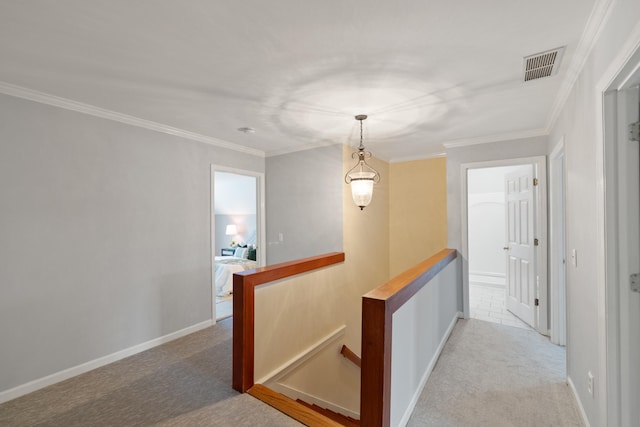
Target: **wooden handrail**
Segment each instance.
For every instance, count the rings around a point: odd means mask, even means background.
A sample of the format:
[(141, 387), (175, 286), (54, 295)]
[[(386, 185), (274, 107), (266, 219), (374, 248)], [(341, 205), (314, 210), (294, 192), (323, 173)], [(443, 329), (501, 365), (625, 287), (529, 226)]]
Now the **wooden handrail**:
[(254, 307), (255, 287), (270, 282), (339, 263), (344, 261), (345, 257), (344, 253), (335, 252), (326, 254), (235, 273), (233, 277), (233, 334), (232, 385), (235, 390), (244, 393), (254, 385)]
[(362, 353), (360, 413), (361, 425), (374, 427), (381, 426), (386, 427), (390, 425), (391, 373), (392, 327), (393, 313), (416, 294), (435, 276), (457, 257), (457, 252), (452, 249), (444, 249), (433, 256), (400, 274), (384, 284), (363, 296), (362, 303)]
[(267, 387), (260, 384), (256, 384), (248, 390), (249, 394), (277, 409), (307, 426), (320, 427), (343, 427), (341, 424), (330, 419), (308, 407), (303, 405), (288, 397), (274, 391)]
[(359, 367), (361, 367), (361, 358), (354, 352), (345, 345), (343, 345), (340, 352), (344, 357)]

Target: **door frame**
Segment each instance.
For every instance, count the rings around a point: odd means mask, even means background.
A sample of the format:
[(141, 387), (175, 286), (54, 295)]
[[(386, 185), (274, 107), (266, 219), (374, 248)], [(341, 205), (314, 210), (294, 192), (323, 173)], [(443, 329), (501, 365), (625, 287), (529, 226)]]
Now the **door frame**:
[(550, 305), (550, 339), (552, 343), (562, 346), (566, 345), (566, 251), (565, 247), (566, 237), (566, 229), (565, 224), (566, 218), (565, 205), (566, 183), (566, 164), (564, 135), (562, 136), (549, 156), (549, 253), (549, 275)]
[[(534, 175), (539, 181), (538, 190), (534, 196), (535, 204), (535, 230), (536, 236), (541, 242), (535, 254), (536, 284), (539, 301), (539, 307), (534, 318), (534, 329), (544, 335), (549, 335), (548, 322), (547, 255), (548, 250), (547, 227), (547, 187), (546, 156), (537, 156), (533, 157), (519, 158), (467, 163), (461, 164), (462, 199), (461, 204), (461, 254), (463, 259), (468, 261), (462, 263), (463, 301), (463, 310), (464, 318), (468, 319), (470, 315), (469, 303), (468, 238), (468, 199), (467, 170), (474, 169), (507, 166), (515, 166), (529, 164), (533, 165)], [(540, 313), (545, 313), (541, 317)]]
[(256, 192), (257, 204), (256, 208), (257, 220), (257, 240), (258, 244), (257, 259), (258, 266), (264, 266), (266, 262), (266, 239), (265, 178), (265, 173), (211, 164), (210, 171), (210, 232), (211, 294), (210, 301), (212, 305), (211, 313), (213, 323), (216, 324), (215, 283), (215, 232), (215, 172), (223, 172), (254, 177), (256, 178)]
[(620, 293), (617, 285), (620, 281), (618, 269), (619, 261), (617, 236), (619, 223), (618, 218), (618, 193), (616, 144), (618, 137), (618, 100), (617, 93), (640, 68), (640, 23), (634, 29), (595, 87), (596, 109), (596, 172), (597, 180), (596, 203), (597, 225), (597, 285), (598, 347), (599, 369), (601, 377), (598, 389), (599, 402), (601, 409), (598, 424), (603, 425), (620, 425), (622, 420), (621, 403), (620, 326)]

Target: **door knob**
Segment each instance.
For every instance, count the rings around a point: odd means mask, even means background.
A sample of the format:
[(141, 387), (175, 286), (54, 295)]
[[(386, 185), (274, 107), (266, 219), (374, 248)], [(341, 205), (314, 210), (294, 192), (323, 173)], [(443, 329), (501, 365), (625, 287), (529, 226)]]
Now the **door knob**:
[(507, 247), (503, 247), (503, 250), (509, 250), (509, 249), (508, 245)]

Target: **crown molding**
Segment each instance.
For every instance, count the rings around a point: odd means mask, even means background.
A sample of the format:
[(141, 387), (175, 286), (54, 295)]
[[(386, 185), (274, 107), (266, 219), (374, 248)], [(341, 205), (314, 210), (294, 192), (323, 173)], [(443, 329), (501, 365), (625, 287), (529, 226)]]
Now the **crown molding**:
[(509, 133), (491, 135), (474, 138), (452, 140), (442, 144), (446, 149), (470, 146), (510, 140), (516, 140), (535, 137), (548, 136), (550, 132), (545, 128), (540, 128), (538, 129), (534, 129)]
[(610, 13), (613, 0), (597, 0), (590, 15), (577, 47), (566, 75), (561, 85), (549, 114), (546, 127), (549, 133), (555, 124), (579, 76), (583, 69), (590, 54), (599, 38), (604, 25), (607, 21)]
[(394, 158), (390, 159), (388, 163), (398, 163), (414, 161), (425, 160), (429, 159), (442, 158), (446, 157), (446, 152), (441, 152), (437, 153), (430, 153), (422, 155), (411, 156)]
[(289, 154), (302, 151), (325, 147), (336, 145), (341, 145), (341, 143), (332, 141), (330, 142), (309, 144), (301, 146), (297, 146), (293, 148), (289, 148), (278, 150), (270, 151), (265, 153), (265, 157), (272, 157), (282, 155)]
[(266, 157), (263, 151), (246, 147), (215, 138), (177, 128), (163, 124), (147, 120), (80, 102), (42, 92), (0, 81), (0, 93), (7, 95), (89, 115), (134, 126), (207, 144), (235, 151), (260, 157)]

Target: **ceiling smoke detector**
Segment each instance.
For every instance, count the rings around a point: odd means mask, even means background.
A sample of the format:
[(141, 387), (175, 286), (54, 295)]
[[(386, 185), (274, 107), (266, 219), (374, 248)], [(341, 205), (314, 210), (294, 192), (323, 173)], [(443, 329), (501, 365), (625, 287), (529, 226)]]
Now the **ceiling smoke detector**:
[(555, 49), (532, 55), (523, 58), (524, 74), (524, 82), (551, 76), (556, 74), (565, 49), (565, 47), (560, 47)]

